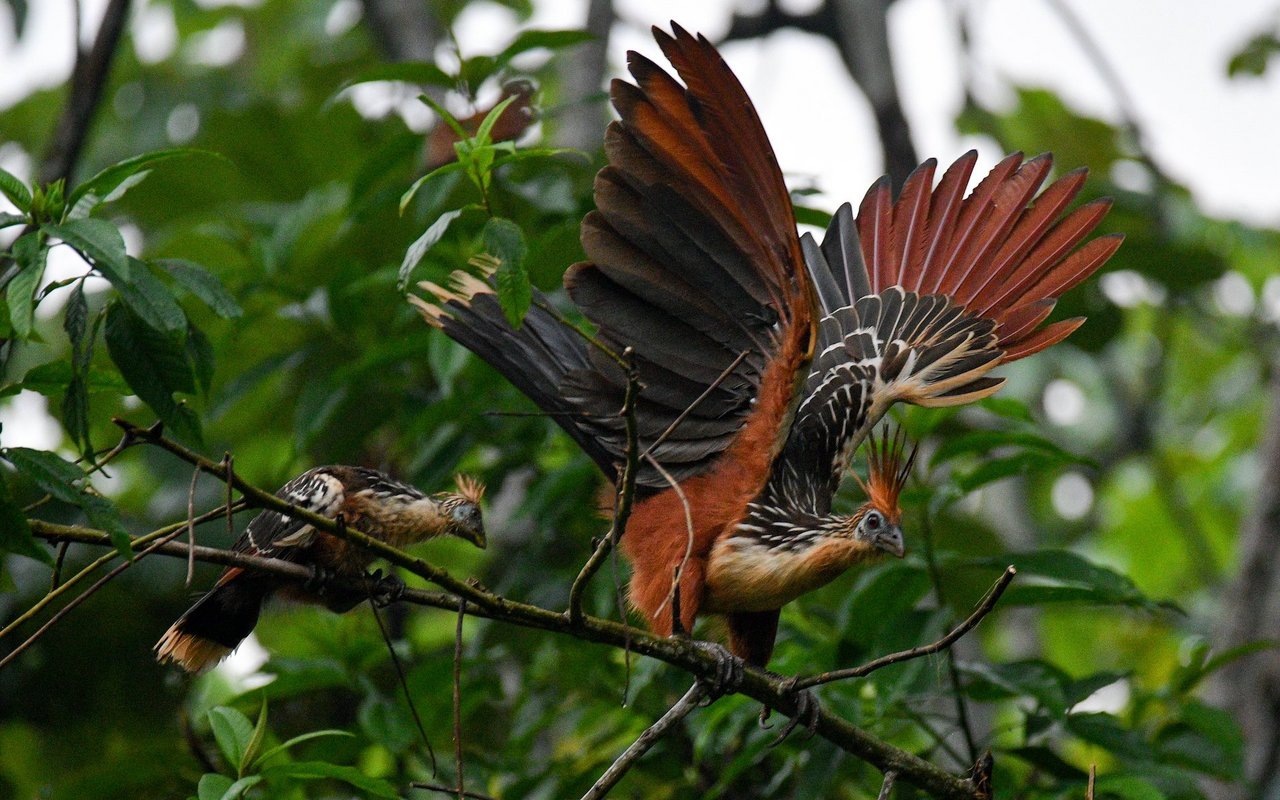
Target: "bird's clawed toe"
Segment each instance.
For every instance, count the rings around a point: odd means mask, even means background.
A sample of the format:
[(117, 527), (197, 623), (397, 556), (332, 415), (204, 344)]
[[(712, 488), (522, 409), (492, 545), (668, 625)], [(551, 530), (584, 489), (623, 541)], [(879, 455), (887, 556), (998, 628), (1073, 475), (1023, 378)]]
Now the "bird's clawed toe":
[(706, 686), (711, 700), (736, 691), (741, 684), (743, 677), (743, 660), (733, 654), (722, 645), (713, 642), (695, 641), (691, 643), (696, 650), (716, 660), (714, 676), (700, 678)]
[(406, 589), (406, 584), (400, 577), (392, 573), (384, 575), (381, 570), (376, 570), (367, 576), (369, 583), (369, 596), (371, 601), (375, 606), (384, 607), (396, 602), (402, 598)]
[[(820, 705), (817, 699), (809, 689), (795, 689), (795, 678), (790, 678), (784, 685), (784, 691), (793, 696), (796, 706), (796, 712), (769, 746), (774, 747), (780, 744), (800, 725), (804, 726), (808, 734), (806, 738), (810, 738), (815, 734), (820, 710)], [(770, 712), (770, 708), (766, 707), (762, 710), (760, 717), (760, 723), (762, 727), (769, 727), (764, 723)]]

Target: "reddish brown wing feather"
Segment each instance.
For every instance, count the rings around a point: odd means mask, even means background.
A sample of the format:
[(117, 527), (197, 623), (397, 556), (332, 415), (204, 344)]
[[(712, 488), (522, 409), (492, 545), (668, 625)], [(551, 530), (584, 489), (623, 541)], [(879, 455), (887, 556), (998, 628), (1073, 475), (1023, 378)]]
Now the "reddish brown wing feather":
[(887, 181), (874, 185), (861, 205), (857, 225), (873, 294), (896, 284), (923, 294), (944, 293), (968, 313), (990, 319), (997, 324), (997, 346), (1004, 351), (1002, 363), (1025, 357), (1065, 338), (1079, 323), (1071, 320), (1038, 329), (1055, 299), (1094, 273), (1119, 247), (1120, 236), (1104, 236), (1080, 245), (1109, 209), (1109, 201), (1090, 202), (1062, 218), (1061, 214), (1084, 185), (1084, 169), (1066, 174), (1033, 199), (1052, 167), (1051, 157), (1043, 155), (1025, 162), (1019, 153), (1002, 160), (967, 197), (961, 197), (977, 156), (971, 152), (954, 162), (932, 193), (927, 188), (935, 168), (931, 161), (922, 166), (908, 179), (898, 200), (891, 203)]

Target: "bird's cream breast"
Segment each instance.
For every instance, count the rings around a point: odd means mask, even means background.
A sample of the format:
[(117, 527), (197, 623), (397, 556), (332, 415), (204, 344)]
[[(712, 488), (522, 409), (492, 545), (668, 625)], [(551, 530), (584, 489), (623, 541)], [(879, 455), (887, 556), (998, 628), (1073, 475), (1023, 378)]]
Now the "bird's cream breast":
[(747, 538), (731, 537), (716, 544), (708, 563), (706, 592), (702, 606), (709, 612), (758, 611), (777, 609), (800, 595), (824, 585), (870, 554), (869, 546), (848, 537), (832, 537), (802, 549), (769, 547)]

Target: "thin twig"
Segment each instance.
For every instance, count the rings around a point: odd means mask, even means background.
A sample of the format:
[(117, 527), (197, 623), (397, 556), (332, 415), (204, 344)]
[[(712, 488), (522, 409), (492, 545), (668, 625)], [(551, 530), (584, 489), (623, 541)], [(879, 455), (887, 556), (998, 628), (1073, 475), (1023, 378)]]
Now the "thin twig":
[(464, 772), (461, 724), (461, 665), (463, 645), (463, 636), (466, 608), (466, 600), (460, 598), (458, 605), (455, 639), (452, 680), (453, 729), (455, 767), (455, 791), (460, 800), (466, 797), (464, 782)]
[(1089, 770), (1086, 794), (1086, 800), (1094, 800), (1095, 796), (1096, 778), (1096, 764), (1091, 764)]
[[(55, 587), (26, 611), (0, 630), (0, 641), (21, 625), (28, 621), (62, 595), (69, 591), (95, 571), (120, 556), (118, 552), (114, 549), (92, 562), (66, 581)], [(131, 545), (135, 550), (140, 547), (177, 530), (181, 530), (187, 524), (183, 522), (166, 526), (150, 533), (133, 539)], [(204, 514), (197, 518), (196, 523), (201, 523), (222, 515), (223, 509), (219, 508)], [(69, 545), (73, 540), (64, 539), (59, 546)], [(234, 511), (244, 507), (238, 503)], [(39, 521), (32, 520), (33, 524), (40, 525)]]
[(711, 393), (723, 383), (752, 351), (744, 350), (735, 358), (733, 362), (718, 375), (695, 400), (686, 407), (676, 418), (649, 446), (642, 455), (647, 457), (654, 453), (657, 449)]
[(194, 581), (194, 571), (195, 561), (194, 557), (195, 535), (195, 513), (194, 506), (196, 485), (200, 470), (194, 469), (189, 489), (187, 509), (188, 514), (187, 523), (189, 552), (185, 585), (189, 589)]
[[(580, 625), (571, 626), (562, 612), (492, 595), (489, 603), (475, 604), (468, 597), (466, 613), (503, 623), (540, 630), (618, 648), (627, 643), (635, 652), (664, 662), (696, 676), (711, 678), (717, 673), (718, 664), (710, 654), (679, 639), (659, 635), (612, 620), (585, 615)], [(966, 780), (874, 736), (824, 709), (815, 711), (814, 731), (837, 747), (883, 771), (896, 770), (900, 778), (939, 800), (981, 800), (973, 786)], [(791, 717), (798, 713), (794, 691), (785, 678), (746, 664), (734, 691)], [(311, 570), (299, 564), (208, 547), (196, 547), (197, 559), (226, 566), (236, 566), (301, 582), (312, 578)], [(31, 520), (33, 534), (50, 542), (71, 541), (111, 547), (111, 537), (103, 531)], [(408, 589), (400, 600), (404, 602), (457, 612), (461, 601), (457, 596), (443, 592)], [(186, 543), (170, 542), (161, 544), (154, 552), (185, 559)], [(336, 577), (333, 584), (337, 590), (362, 591), (364, 582)], [(430, 580), (429, 569), (418, 573), (412, 565), (408, 570)]]
[[(458, 795), (459, 791), (454, 787), (438, 784), (422, 782), (411, 782), (411, 787), (437, 793)], [(473, 800), (495, 800), (488, 795), (468, 790), (460, 792), (461, 796)]]
[(600, 800), (614, 787), (634, 764), (641, 757), (664, 735), (675, 725), (700, 705), (702, 700), (710, 695), (708, 689), (703, 680), (695, 680), (693, 684), (679, 700), (661, 717), (646, 729), (610, 766), (587, 792), (582, 796), (582, 800)]
[(375, 603), (370, 599), (370, 608), (386, 645), (404, 697), (416, 726), (429, 756), (433, 778), (437, 773), (437, 763), (435, 754), (408, 685), (405, 672), (397, 654), (390, 634)]
[(798, 690), (849, 678), (863, 677), (883, 667), (935, 653), (948, 647), (975, 627), (994, 607), (1016, 574), (1016, 568), (1010, 565), (970, 616), (954, 629), (933, 643), (880, 657), (859, 667), (826, 672), (796, 680), (794, 688)]
[(889, 770), (884, 773), (882, 786), (878, 795), (877, 800), (888, 800), (889, 797), (897, 778), (897, 772), (893, 770)]
[[(978, 759), (978, 751), (968, 712), (968, 707), (962, 687), (954, 650), (948, 648), (945, 653), (948, 675), (956, 708), (958, 725), (963, 735), (968, 752), (969, 762), (972, 763)], [(922, 529), (924, 536), (926, 565), (931, 579), (939, 608), (948, 608), (942, 585), (941, 573), (938, 567), (934, 545), (932, 524), (927, 512), (922, 519)], [(951, 624), (955, 617), (948, 615), (947, 623)]]
[(640, 387), (634, 360), (634, 350), (628, 346), (622, 355), (626, 365), (627, 381), (621, 414), (624, 421), (626, 444), (622, 469), (615, 499), (615, 507), (612, 524), (608, 535), (601, 540), (571, 585), (567, 615), (571, 622), (579, 622), (582, 616), (582, 604), (587, 584), (603, 564), (606, 557), (618, 543), (625, 531), (633, 503), (638, 466), (638, 429), (635, 409)]
[(58, 547), (56, 557), (51, 576), (49, 593), (57, 591), (61, 580), (61, 573), (70, 544), (69, 542), (62, 542)]
[[(672, 588), (667, 597), (654, 613), (656, 617), (669, 602), (674, 602), (682, 576), (684, 568), (691, 556), (695, 537), (691, 509), (689, 502), (682, 488), (670, 473), (655, 459), (651, 456), (646, 454), (645, 458), (649, 463), (668, 483), (682, 505), (685, 517), (687, 536), (685, 553), (673, 573)], [(676, 610), (673, 606), (672, 621), (673, 632), (678, 625), (682, 625), (682, 620), (678, 618)]]
[(158, 540), (139, 553), (137, 557), (130, 561), (125, 561), (102, 577), (83, 592), (70, 601), (29, 637), (15, 648), (0, 661), (0, 670), (13, 661), (69, 613), (113, 579), (149, 554), (179, 535), (185, 526), (178, 526), (174, 531)]

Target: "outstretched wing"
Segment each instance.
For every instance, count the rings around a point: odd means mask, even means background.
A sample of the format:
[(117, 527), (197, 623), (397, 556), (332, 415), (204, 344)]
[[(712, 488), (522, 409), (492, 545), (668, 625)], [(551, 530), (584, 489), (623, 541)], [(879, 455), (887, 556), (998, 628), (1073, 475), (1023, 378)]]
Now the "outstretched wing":
[[(709, 42), (673, 25), (673, 36), (656, 29), (654, 35), (684, 84), (645, 57), (630, 52), (627, 63), (635, 84), (615, 80), (610, 93), (621, 119), (608, 127), (605, 144), (609, 164), (595, 178), (596, 210), (583, 220), (582, 241), (589, 261), (572, 266), (564, 278), (570, 296), (595, 327), (598, 340), (617, 355), (630, 346), (642, 387), (636, 408), (640, 447), (680, 480), (703, 473), (735, 442), (767, 440), (762, 457), (778, 451), (797, 382), (811, 354), (814, 320), (790, 198), (767, 137), (743, 88)], [(537, 303), (518, 331), (507, 325), (486, 283), (462, 277), (451, 290), (425, 284), (436, 304), (422, 304), (430, 321), (498, 367), (565, 427), (611, 479), (626, 450), (625, 427), (619, 414), (626, 386), (626, 374), (609, 355), (549, 331), (556, 318)], [(667, 489), (666, 479), (646, 462), (637, 477), (643, 494)]]
[(1052, 165), (1048, 155), (1024, 161), (1020, 154), (1008, 156), (966, 198), (960, 199), (977, 157), (972, 151), (959, 159), (931, 191), (935, 162), (928, 161), (911, 175), (895, 203), (885, 179), (874, 185), (864, 200), (855, 223), (848, 203), (838, 210), (819, 248), (808, 235), (803, 243), (808, 268), (822, 308), (818, 347), (784, 453), (785, 459), (805, 462), (819, 482), (818, 494), (832, 492), (853, 451), (893, 402), (904, 401), (926, 406), (956, 405), (992, 395), (1004, 382), (987, 374), (995, 366), (1033, 354), (1065, 338), (1084, 321), (1080, 317), (1040, 327), (1061, 295), (1096, 271), (1119, 247), (1121, 236), (1102, 236), (1076, 248), (1102, 219), (1110, 205), (1106, 200), (1091, 202), (1062, 217), (1062, 213), (1084, 184), (1085, 170), (1075, 170), (1052, 184), (1032, 202)]

